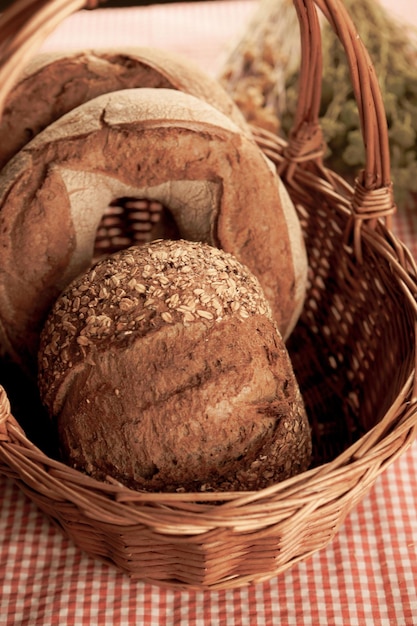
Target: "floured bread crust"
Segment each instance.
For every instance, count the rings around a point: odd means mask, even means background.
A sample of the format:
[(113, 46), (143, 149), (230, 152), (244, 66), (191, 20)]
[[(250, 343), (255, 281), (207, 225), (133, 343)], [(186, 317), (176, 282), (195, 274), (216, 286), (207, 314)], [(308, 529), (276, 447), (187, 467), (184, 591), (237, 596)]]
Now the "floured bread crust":
[(182, 239), (203, 241), (232, 253), (254, 273), (261, 283), (283, 337), (287, 337), (295, 323), (302, 305), (306, 281), (306, 254), (296, 213), (272, 167), (256, 144), (227, 117), (211, 106), (193, 96), (175, 90), (143, 88), (116, 92), (95, 98), (65, 115), (38, 135), (8, 163), (0, 175), (0, 335), (1, 345), (19, 361), (30, 360), (36, 352), (40, 329), (51, 304), (64, 287), (91, 264), (97, 227), (109, 201), (125, 196), (157, 199), (170, 210)]
[(128, 47), (119, 49), (99, 49), (43, 53), (34, 57), (25, 69), (20, 79), (8, 96), (0, 122), (0, 168), (38, 133), (67, 112), (100, 95), (118, 90), (144, 87), (177, 89), (193, 95), (206, 101), (232, 119), (249, 136), (250, 130), (238, 108), (217, 80), (207, 75), (192, 61), (178, 54), (147, 47)]

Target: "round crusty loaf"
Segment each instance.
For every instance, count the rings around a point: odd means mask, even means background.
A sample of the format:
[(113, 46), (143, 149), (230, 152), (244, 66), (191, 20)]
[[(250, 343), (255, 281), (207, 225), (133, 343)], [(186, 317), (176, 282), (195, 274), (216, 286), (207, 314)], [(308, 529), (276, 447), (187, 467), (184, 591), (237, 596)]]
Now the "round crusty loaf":
[(206, 101), (232, 119), (246, 134), (251, 133), (240, 111), (218, 81), (206, 74), (189, 59), (175, 53), (147, 47), (128, 47), (120, 49), (98, 49), (40, 53), (30, 61), (18, 82), (8, 96), (0, 122), (0, 168), (29, 141), (42, 130), (66, 113), (87, 101), (106, 93), (120, 90), (140, 87), (177, 89), (193, 95)]
[(308, 422), (289, 356), (271, 315), (270, 308), (255, 277), (232, 256), (205, 244), (182, 241), (158, 240), (147, 246), (131, 247), (102, 260), (71, 284), (58, 299), (49, 316), (42, 333), (39, 355), (39, 385), (41, 396), (52, 418), (56, 420), (64, 457), (71, 465), (99, 479), (109, 476), (131, 487), (150, 490), (261, 489), (307, 468), (310, 460), (311, 444)]
[(303, 304), (307, 272), (306, 253), (296, 212), (281, 181), (259, 148), (227, 117), (203, 101), (180, 91), (142, 88), (106, 94), (84, 104), (62, 117), (38, 135), (10, 161), (0, 175), (0, 343), (18, 362), (27, 363), (36, 354), (39, 332), (49, 307), (63, 288), (92, 262), (96, 232), (104, 212), (112, 201), (122, 197), (145, 198), (160, 201), (172, 214), (181, 238), (205, 242), (230, 252), (250, 268), (259, 279), (271, 306), (284, 339), (294, 326)]

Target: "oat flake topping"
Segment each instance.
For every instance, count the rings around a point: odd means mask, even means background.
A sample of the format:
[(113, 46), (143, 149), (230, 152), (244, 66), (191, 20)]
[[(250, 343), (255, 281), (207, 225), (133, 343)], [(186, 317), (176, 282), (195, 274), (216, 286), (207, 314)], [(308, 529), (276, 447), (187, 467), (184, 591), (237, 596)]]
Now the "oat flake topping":
[(168, 324), (188, 325), (199, 321), (212, 324), (232, 315), (243, 320), (253, 314), (260, 314), (272, 318), (271, 310), (258, 281), (251, 272), (230, 254), (203, 243), (167, 240), (155, 240), (149, 244), (127, 248), (101, 260), (72, 283), (57, 300), (49, 316), (42, 333), (40, 369), (47, 370), (53, 363), (54, 379), (80, 358), (84, 358), (90, 348), (107, 348), (110, 340), (113, 345), (137, 338)]

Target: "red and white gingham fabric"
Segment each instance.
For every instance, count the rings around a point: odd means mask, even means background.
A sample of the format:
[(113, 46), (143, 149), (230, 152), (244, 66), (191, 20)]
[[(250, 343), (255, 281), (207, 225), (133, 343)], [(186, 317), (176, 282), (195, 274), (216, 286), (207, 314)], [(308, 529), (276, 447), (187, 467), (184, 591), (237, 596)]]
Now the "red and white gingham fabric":
[[(142, 626), (417, 626), (417, 442), (378, 479), (372, 490), (351, 513), (330, 545), (282, 575), (264, 583), (230, 591), (193, 592), (171, 590), (136, 582), (84, 554), (55, 528), (9, 479), (0, 476), (0, 626)], [(207, 71), (215, 72), (231, 40), (244, 24), (254, 5), (253, 0), (227, 0), (177, 5), (153, 6), (139, 9), (101, 10), (76, 14), (63, 23), (44, 45), (46, 49), (101, 45), (155, 45), (191, 54)], [(395, 218), (395, 231), (417, 257), (417, 208)], [(385, 4), (400, 16), (417, 23), (417, 5), (414, 0), (383, 0)]]
[(50, 524), (32, 503), (7, 479), (0, 477), (2, 500), (0, 511), (0, 626), (81, 626), (86, 625), (109, 626), (279, 626), (411, 626), (417, 623), (417, 444), (413, 446), (380, 477), (371, 492), (352, 512), (331, 544), (305, 562), (299, 563), (282, 575), (264, 583), (234, 590), (197, 592), (171, 590), (132, 581), (127, 577), (85, 555)]

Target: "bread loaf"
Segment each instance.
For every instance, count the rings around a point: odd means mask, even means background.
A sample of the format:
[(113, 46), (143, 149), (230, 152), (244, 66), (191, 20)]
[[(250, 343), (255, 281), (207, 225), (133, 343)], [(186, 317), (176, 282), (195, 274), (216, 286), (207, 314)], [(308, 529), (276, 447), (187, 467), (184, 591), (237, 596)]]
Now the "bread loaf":
[(218, 81), (206, 74), (189, 59), (175, 53), (147, 47), (117, 49), (99, 49), (41, 53), (30, 61), (18, 82), (8, 96), (0, 122), (0, 168), (28, 142), (42, 130), (67, 112), (100, 95), (115, 91), (140, 87), (177, 89), (193, 95), (206, 101), (232, 119), (249, 136), (250, 131), (240, 111)]
[(36, 355), (39, 332), (49, 307), (63, 288), (92, 262), (96, 232), (103, 214), (110, 203), (120, 197), (146, 198), (159, 201), (172, 213), (180, 238), (205, 242), (230, 252), (251, 269), (261, 283), (284, 338), (291, 332), (303, 305), (307, 272), (306, 254), (297, 215), (284, 187), (261, 150), (230, 119), (202, 100), (176, 90), (142, 88), (105, 94), (74, 109), (41, 132), (10, 161), (0, 175), (0, 344), (18, 361), (25, 363)]
[(311, 443), (308, 421), (289, 357), (257, 279), (231, 255), (202, 243), (161, 240), (146, 246), (128, 248), (100, 261), (70, 285), (57, 300), (43, 329), (39, 354), (39, 389), (52, 419), (56, 421), (64, 458), (73, 466), (101, 480), (109, 476), (133, 488), (155, 491), (238, 490), (259, 489), (306, 469), (310, 461)]

